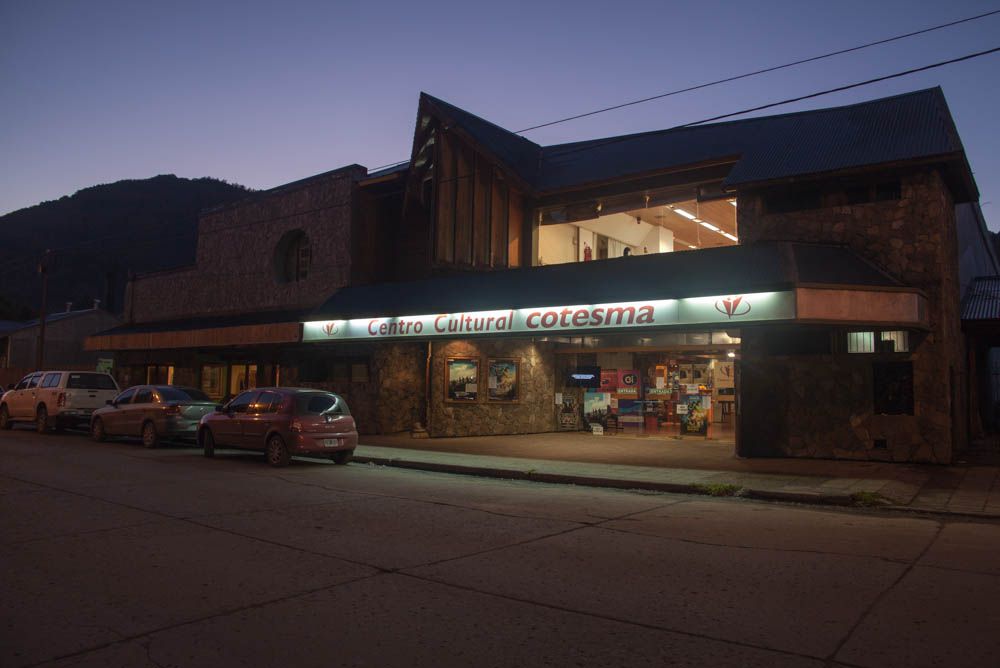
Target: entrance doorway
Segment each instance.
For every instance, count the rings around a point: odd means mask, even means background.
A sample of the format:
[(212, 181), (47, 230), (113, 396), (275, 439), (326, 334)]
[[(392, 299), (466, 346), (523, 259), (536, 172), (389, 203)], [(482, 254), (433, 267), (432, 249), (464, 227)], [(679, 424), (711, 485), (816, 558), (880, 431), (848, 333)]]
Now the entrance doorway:
[(560, 431), (588, 431), (609, 436), (657, 438), (665, 442), (693, 439), (732, 446), (735, 442), (737, 389), (736, 375), (739, 356), (739, 342), (734, 339), (722, 345), (680, 346), (652, 349), (647, 348), (582, 350), (557, 350), (556, 366), (557, 372), (556, 389), (560, 412), (558, 422)]

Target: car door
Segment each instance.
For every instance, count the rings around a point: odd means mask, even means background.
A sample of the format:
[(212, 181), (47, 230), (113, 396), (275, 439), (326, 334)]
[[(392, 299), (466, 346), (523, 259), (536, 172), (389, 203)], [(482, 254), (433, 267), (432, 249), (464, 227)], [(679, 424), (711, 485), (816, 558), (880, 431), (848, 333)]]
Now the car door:
[(102, 409), (100, 415), (105, 431), (108, 435), (122, 435), (126, 433), (125, 431), (127, 422), (126, 411), (138, 388), (132, 387), (119, 394), (112, 402), (108, 409)]
[(8, 410), (8, 414), (12, 419), (22, 417), (21, 413), (22, 411), (21, 405), (24, 400), (24, 395), (30, 380), (33, 374), (29, 374), (21, 379), (10, 392), (6, 395), (5, 400)]
[(246, 447), (261, 450), (265, 449), (265, 438), (275, 417), (274, 412), (280, 408), (282, 401), (282, 397), (278, 392), (262, 391), (254, 400), (246, 414), (241, 418), (243, 437)]
[(245, 447), (242, 430), (242, 418), (246, 416), (252, 402), (259, 393), (257, 390), (250, 390), (240, 394), (230, 401), (211, 423), (211, 429), (217, 445), (221, 445), (240, 448)]
[(142, 426), (146, 418), (149, 417), (154, 409), (154, 395), (152, 386), (139, 386), (134, 397), (126, 410), (126, 425), (124, 433), (130, 436), (137, 436), (141, 435)]
[(37, 395), (37, 387), (42, 377), (42, 373), (32, 373), (27, 379), (24, 388), (16, 393), (10, 412), (11, 416), (21, 419), (34, 419), (36, 404), (35, 399)]

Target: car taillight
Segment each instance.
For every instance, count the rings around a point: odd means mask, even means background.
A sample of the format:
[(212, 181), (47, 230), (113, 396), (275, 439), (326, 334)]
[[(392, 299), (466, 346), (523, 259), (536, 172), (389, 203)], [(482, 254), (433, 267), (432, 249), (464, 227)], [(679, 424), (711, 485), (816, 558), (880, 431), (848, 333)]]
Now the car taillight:
[(302, 432), (302, 426), (300, 422), (295, 420), (290, 423), (290, 430), (293, 432)]
[(166, 406), (164, 411), (166, 415), (179, 415), (181, 412), (181, 408), (178, 406)]
[(64, 392), (60, 392), (57, 398), (57, 406), (62, 407), (64, 407), (66, 402), (66, 396)]

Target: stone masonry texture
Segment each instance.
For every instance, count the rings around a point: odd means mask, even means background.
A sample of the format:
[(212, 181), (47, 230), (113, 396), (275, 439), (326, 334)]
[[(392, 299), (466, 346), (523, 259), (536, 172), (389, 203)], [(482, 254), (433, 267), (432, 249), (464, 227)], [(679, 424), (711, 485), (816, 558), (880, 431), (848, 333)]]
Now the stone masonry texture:
[[(743, 333), (740, 437), (742, 454), (848, 458), (947, 463), (965, 440), (965, 393), (964, 342), (960, 329), (956, 223), (952, 198), (938, 171), (930, 168), (901, 175), (901, 199), (852, 205), (828, 199), (824, 208), (776, 214), (765, 212), (762, 192), (739, 192), (738, 220), (741, 243), (778, 240), (845, 244), (906, 285), (921, 289), (927, 297), (929, 332), (924, 336), (911, 336), (911, 355), (914, 373), (914, 415), (873, 415), (871, 358), (864, 355), (767, 355), (764, 343), (771, 334), (771, 328), (749, 329)], [(887, 449), (874, 449), (875, 441), (886, 440)]]

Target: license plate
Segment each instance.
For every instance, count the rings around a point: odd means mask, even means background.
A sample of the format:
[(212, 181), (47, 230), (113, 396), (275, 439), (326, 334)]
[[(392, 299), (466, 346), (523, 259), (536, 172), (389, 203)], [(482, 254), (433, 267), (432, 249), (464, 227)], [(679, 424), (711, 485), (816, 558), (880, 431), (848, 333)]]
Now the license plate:
[(326, 447), (338, 447), (341, 443), (340, 439), (332, 438), (333, 439), (328, 438), (323, 440), (323, 445)]

